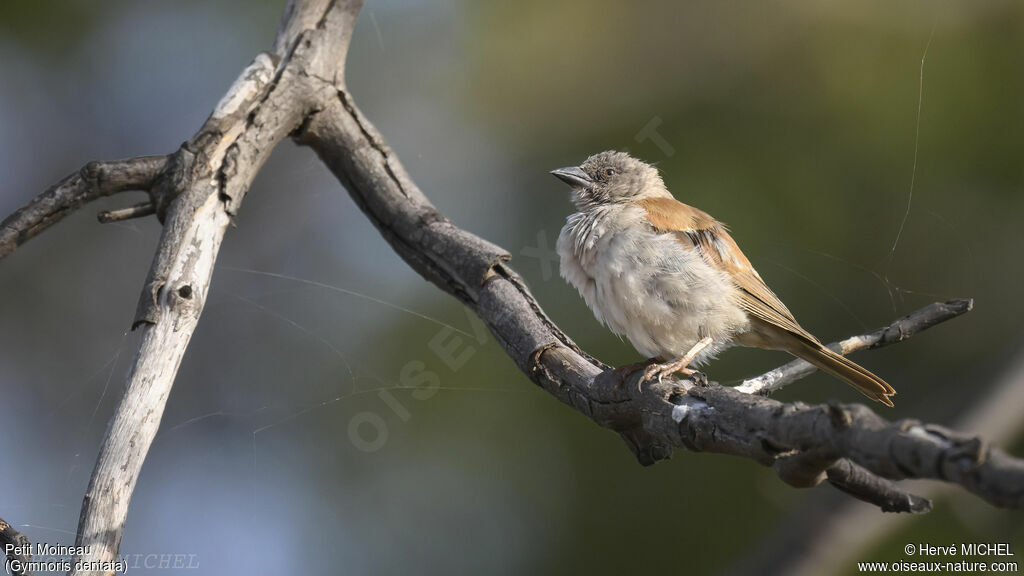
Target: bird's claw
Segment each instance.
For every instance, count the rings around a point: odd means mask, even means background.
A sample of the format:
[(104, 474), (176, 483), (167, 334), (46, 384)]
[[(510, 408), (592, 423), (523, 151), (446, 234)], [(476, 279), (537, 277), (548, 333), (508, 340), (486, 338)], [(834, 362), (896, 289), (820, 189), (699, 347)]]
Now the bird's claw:
[(689, 376), (697, 372), (697, 371), (679, 363), (675, 362), (664, 364), (654, 364), (647, 367), (644, 372), (643, 376), (638, 382), (638, 390), (642, 390), (642, 383), (651, 381), (656, 377), (658, 383), (662, 383), (665, 376), (670, 376), (677, 373)]
[(647, 367), (644, 373), (644, 377), (638, 384), (638, 390), (644, 381), (650, 381), (656, 374), (658, 377), (658, 382), (661, 383), (664, 376), (679, 373), (689, 376), (698, 373), (695, 369), (689, 368), (689, 364), (707, 347), (712, 344), (713, 340), (709, 337), (704, 337), (693, 346), (685, 355), (674, 361), (663, 364), (654, 364)]

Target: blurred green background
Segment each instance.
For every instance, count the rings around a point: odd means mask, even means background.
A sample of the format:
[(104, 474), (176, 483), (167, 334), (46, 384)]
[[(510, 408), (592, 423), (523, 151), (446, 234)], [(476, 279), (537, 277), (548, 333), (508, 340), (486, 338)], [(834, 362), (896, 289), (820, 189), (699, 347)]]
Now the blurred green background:
[[(503, 2), (368, 0), (350, 51), (348, 85), (427, 195), (456, 223), (506, 248), (547, 312), (584, 348), (609, 363), (635, 362), (639, 354), (600, 326), (548, 257), (570, 207), (566, 189), (546, 172), (611, 147), (656, 162), (675, 195), (728, 223), (746, 254), (806, 327), (826, 341), (863, 332), (936, 300), (973, 296), (976, 311), (897, 346), (856, 356), (898, 388), (897, 407), (882, 414), (951, 424), (997, 385), (1024, 387), (1019, 361), (1024, 351), (1021, 250), (1024, 246), (1024, 3), (1015, 1)], [(416, 276), (392, 252), (310, 151), (285, 142), (260, 175), (224, 245), (208, 304), (135, 493), (121, 551), (126, 554), (195, 553), (205, 574), (291, 570), (312, 573), (743, 573), (855, 574), (855, 560), (907, 560), (906, 543), (1009, 542), (1018, 556), (1024, 551), (1024, 521), (957, 490), (937, 500), (935, 513), (915, 518), (885, 517), (825, 486), (799, 492), (780, 483), (771, 470), (732, 457), (684, 453), (650, 468), (640, 468), (617, 435), (597, 427), (529, 383), (456, 302)], [(5, 2), (0, 5), (0, 56), (7, 70), (0, 91), (0, 212), (7, 214), (86, 161), (170, 152), (193, 133), (253, 54), (270, 47), (283, 2)], [(154, 220), (100, 226), (94, 212), (136, 201), (121, 196), (88, 207), (0, 262), (0, 431), (6, 472), (0, 514), (36, 542), (71, 544), (88, 475), (138, 342), (127, 328), (160, 231)], [(734, 349), (706, 369), (712, 378), (732, 384), (789, 360), (778, 353)], [(855, 391), (817, 374), (777, 395), (782, 400), (861, 402)], [(1024, 456), (1019, 420), (1011, 414), (1001, 444)], [(831, 526), (869, 537), (855, 546)], [(439, 390), (431, 395), (401, 388), (424, 383)]]

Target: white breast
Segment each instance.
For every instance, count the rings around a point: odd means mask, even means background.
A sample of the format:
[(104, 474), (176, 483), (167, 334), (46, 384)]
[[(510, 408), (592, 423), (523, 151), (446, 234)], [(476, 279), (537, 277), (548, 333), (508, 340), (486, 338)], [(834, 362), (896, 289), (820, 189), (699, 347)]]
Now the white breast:
[(644, 209), (631, 204), (616, 204), (570, 215), (560, 234), (557, 245), (562, 276), (579, 291), (599, 321), (618, 334), (625, 335), (640, 353), (663, 360), (675, 359), (684, 354), (702, 337), (711, 336), (715, 343), (697, 358), (696, 365), (710, 358), (729, 345), (733, 335), (749, 328), (747, 316), (737, 304), (736, 289), (727, 276), (708, 265), (694, 249), (678, 242), (673, 235), (656, 232), (647, 222)]

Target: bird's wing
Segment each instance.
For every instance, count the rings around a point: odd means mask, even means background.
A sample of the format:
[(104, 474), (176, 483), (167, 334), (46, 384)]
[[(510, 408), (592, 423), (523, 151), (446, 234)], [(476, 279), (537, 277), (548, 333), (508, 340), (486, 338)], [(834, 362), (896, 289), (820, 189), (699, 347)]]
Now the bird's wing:
[(740, 292), (740, 304), (746, 312), (756, 318), (817, 343), (817, 339), (799, 325), (789, 310), (765, 283), (728, 233), (726, 226), (701, 210), (679, 202), (673, 198), (648, 198), (636, 203), (646, 211), (649, 222), (656, 230), (674, 235), (679, 242), (696, 249), (709, 265), (726, 273)]

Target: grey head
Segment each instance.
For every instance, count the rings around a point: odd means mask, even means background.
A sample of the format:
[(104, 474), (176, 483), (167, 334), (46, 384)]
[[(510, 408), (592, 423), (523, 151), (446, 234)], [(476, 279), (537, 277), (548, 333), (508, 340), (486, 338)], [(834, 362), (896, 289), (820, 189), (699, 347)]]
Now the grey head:
[(572, 199), (579, 209), (601, 205), (632, 202), (645, 198), (670, 196), (656, 168), (623, 152), (605, 151), (589, 157), (580, 166), (557, 169), (549, 172), (572, 187)]

